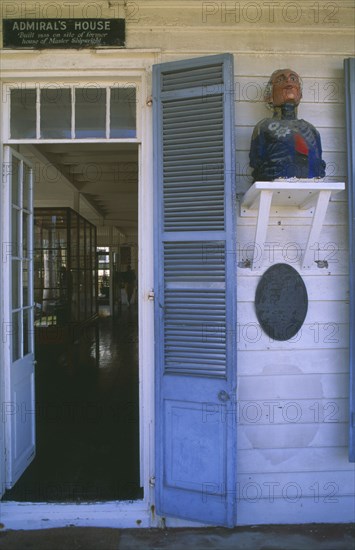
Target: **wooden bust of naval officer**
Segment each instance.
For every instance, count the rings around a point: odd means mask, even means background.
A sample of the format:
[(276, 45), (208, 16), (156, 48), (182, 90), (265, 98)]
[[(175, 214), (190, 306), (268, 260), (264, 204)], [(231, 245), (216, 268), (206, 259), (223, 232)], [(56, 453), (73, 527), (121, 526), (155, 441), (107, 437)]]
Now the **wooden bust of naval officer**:
[(291, 69), (278, 69), (271, 75), (264, 94), (264, 98), (268, 105), (273, 111), (273, 117), (264, 119), (258, 122), (253, 131), (249, 156), (250, 160), (250, 165), (253, 169), (253, 180), (270, 181), (281, 178), (323, 178), (325, 174), (325, 163), (322, 159), (322, 151), (320, 135), (314, 126), (307, 121), (297, 118), (297, 109), (302, 96), (302, 87), (299, 75)]

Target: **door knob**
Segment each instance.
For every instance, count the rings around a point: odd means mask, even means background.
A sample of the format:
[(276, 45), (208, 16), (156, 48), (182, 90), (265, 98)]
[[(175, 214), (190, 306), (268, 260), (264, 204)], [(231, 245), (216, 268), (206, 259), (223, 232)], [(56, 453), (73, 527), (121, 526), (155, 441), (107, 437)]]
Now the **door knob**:
[(220, 390), (218, 394), (218, 399), (223, 402), (226, 402), (231, 399), (230, 398), (229, 394), (224, 390)]

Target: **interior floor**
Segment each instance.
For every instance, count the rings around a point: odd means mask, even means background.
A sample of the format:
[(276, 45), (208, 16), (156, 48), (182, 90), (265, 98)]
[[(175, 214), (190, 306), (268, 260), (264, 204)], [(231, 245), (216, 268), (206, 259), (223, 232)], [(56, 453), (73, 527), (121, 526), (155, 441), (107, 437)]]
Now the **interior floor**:
[(36, 383), (36, 414), (37, 446), (36, 457), (12, 490), (6, 492), (4, 500), (43, 502), (76, 502), (106, 500), (130, 500), (144, 497), (139, 482), (139, 416), (138, 383), (138, 320), (137, 305), (122, 306), (121, 314), (114, 320), (110, 317), (99, 317), (99, 366), (95, 361), (95, 343), (89, 333), (85, 337), (84, 347), (88, 353), (81, 353), (80, 361), (71, 368), (65, 363), (65, 354), (61, 355), (58, 350), (37, 350)]

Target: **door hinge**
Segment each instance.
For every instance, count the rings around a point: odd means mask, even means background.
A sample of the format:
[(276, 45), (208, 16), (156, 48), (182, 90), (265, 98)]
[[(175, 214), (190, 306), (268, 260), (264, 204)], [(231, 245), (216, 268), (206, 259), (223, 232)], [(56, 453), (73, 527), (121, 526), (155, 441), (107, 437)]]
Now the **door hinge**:
[(149, 484), (152, 488), (153, 487), (155, 486), (155, 482), (156, 480), (155, 476), (151, 476), (149, 479)]
[(155, 294), (154, 290), (150, 290), (148, 293), (147, 297), (149, 301), (154, 301), (155, 295)]

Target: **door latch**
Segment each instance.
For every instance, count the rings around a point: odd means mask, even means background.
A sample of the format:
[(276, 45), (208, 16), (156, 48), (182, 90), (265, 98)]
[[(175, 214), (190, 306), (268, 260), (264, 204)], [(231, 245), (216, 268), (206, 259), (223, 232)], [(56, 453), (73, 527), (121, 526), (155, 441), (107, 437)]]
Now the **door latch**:
[(154, 290), (150, 290), (148, 293), (147, 297), (149, 301), (154, 301), (155, 295)]
[(149, 478), (149, 483), (150, 487), (154, 487), (155, 485), (156, 479), (154, 475)]

